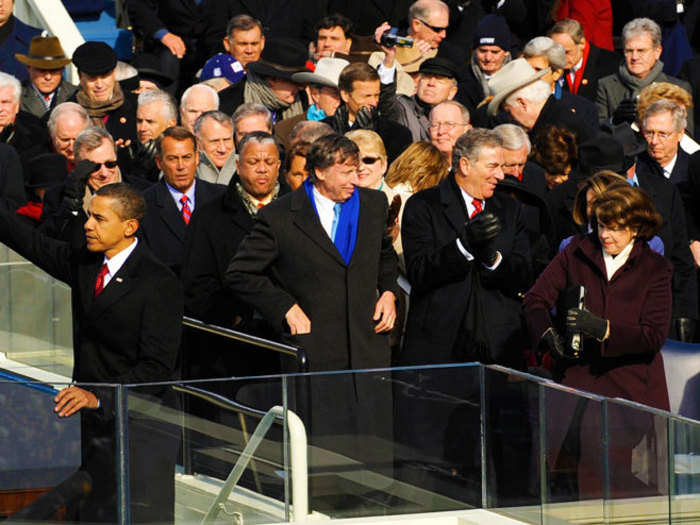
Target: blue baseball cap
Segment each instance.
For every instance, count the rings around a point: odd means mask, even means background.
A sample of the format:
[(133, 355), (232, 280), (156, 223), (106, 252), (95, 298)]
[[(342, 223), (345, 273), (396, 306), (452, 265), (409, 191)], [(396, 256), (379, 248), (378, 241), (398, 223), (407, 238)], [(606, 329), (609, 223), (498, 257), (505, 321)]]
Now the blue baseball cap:
[(218, 53), (209, 59), (204, 65), (201, 71), (200, 78), (201, 81), (222, 77), (225, 78), (233, 84), (237, 83), (244, 78), (245, 72), (241, 63), (232, 56), (226, 53)]

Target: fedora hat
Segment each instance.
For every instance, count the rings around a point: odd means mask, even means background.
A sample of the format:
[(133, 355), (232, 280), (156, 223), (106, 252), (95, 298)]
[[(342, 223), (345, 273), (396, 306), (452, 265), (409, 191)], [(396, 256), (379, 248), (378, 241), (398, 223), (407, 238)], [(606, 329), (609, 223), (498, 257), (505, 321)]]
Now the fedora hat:
[(252, 63), (248, 64), (248, 70), (259, 76), (274, 77), (292, 80), (292, 74), (307, 71), (306, 64), (308, 57), (308, 51), (306, 47), (294, 39), (288, 38), (277, 38), (275, 39), (268, 39), (264, 49), (260, 60)]
[(538, 80), (545, 75), (550, 72), (550, 67), (538, 72), (523, 58), (519, 58), (506, 64), (488, 80), (489, 93), (493, 96), (488, 105), (488, 112), (491, 116), (495, 116), (498, 112), (501, 104), (509, 95), (521, 88)]
[(71, 58), (67, 58), (58, 38), (54, 36), (50, 37), (44, 37), (37, 35), (32, 38), (27, 54), (17, 53), (14, 55), (17, 60), (27, 66), (43, 69), (61, 69), (71, 62)]
[(324, 57), (319, 60), (313, 73), (307, 71), (293, 74), (292, 79), (295, 83), (304, 84), (313, 84), (331, 87), (337, 89), (339, 76), (342, 71), (349, 63), (346, 59)]

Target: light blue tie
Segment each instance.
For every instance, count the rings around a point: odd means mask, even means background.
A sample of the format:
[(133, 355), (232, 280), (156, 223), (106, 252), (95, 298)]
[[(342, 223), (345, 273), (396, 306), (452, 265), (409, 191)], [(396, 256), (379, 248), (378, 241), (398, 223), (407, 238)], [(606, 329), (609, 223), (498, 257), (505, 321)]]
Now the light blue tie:
[(334, 215), (332, 224), (331, 229), (331, 240), (334, 242), (339, 221), (341, 211), (342, 207), (342, 203), (335, 203), (334, 208)]

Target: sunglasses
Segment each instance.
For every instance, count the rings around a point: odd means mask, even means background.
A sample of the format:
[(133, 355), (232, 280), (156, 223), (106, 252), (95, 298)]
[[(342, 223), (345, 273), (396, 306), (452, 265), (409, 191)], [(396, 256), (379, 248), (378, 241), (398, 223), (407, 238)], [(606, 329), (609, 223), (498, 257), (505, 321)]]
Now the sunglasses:
[(106, 161), (102, 163), (95, 163), (96, 165), (94, 169), (93, 169), (91, 173), (94, 173), (101, 169), (102, 165), (103, 166), (108, 169), (113, 169), (117, 167), (118, 163), (115, 159), (110, 161)]
[(426, 22), (420, 18), (417, 17), (415, 18), (425, 26), (430, 29), (434, 32), (439, 33), (448, 29), (448, 27), (440, 27), (431, 25)]
[(376, 163), (376, 162), (380, 160), (379, 157), (363, 157), (360, 159), (363, 164), (368, 165), (372, 165)]

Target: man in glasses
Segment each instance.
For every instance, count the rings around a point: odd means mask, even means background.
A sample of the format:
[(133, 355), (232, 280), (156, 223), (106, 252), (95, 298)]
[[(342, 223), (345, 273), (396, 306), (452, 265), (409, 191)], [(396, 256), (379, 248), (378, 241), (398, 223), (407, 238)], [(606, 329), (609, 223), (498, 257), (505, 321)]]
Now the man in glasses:
[(409, 28), (408, 33), (414, 40), (421, 40), (427, 42), (433, 51), (430, 56), (435, 56), (437, 49), (446, 37), (449, 23), (449, 7), (443, 2), (439, 0), (418, 0), (410, 6), (408, 14)]
[(429, 126), (430, 142), (443, 153), (446, 159), (451, 163), (452, 150), (458, 138), (472, 127), (470, 123), (470, 113), (463, 105), (455, 101), (446, 101), (435, 106), (431, 111), (429, 117)]

